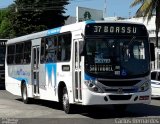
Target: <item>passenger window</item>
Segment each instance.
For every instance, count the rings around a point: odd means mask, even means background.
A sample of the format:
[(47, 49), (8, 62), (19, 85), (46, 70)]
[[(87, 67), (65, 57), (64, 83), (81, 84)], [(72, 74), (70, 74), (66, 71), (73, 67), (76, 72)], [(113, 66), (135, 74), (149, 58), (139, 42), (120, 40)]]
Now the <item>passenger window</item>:
[(24, 58), (23, 63), (25, 64), (29, 64), (31, 60), (31, 41), (27, 41), (29, 42), (25, 42), (24, 45)]
[(7, 64), (14, 64), (14, 57), (15, 59), (14, 55), (8, 55), (7, 58)]
[(15, 63), (18, 64), (23, 64), (23, 55), (24, 51), (22, 50), (24, 50), (23, 45), (24, 47), (23, 43), (18, 43), (20, 44), (16, 44), (16, 57), (15, 55), (16, 59), (15, 57)]
[(152, 80), (156, 80), (156, 72), (151, 72), (151, 78)]
[(55, 47), (57, 46), (54, 46), (58, 43), (56, 43), (57, 41), (57, 37), (56, 36), (52, 36), (52, 37), (43, 38), (41, 42), (41, 58), (40, 59), (41, 63), (49, 63), (56, 62), (56, 51)]
[(69, 61), (70, 60), (71, 48), (71, 34), (69, 33), (61, 35), (58, 37), (58, 46), (57, 55), (58, 61), (63, 61), (61, 62), (65, 61)]
[(26, 41), (22, 43), (18, 43), (14, 45), (9, 45), (7, 48), (7, 64), (29, 64), (31, 60), (31, 41)]
[(15, 57), (15, 45), (9, 45), (7, 48), (7, 64), (14, 64), (15, 60), (14, 61)]
[(46, 60), (45, 53), (46, 46), (45, 39), (42, 39), (41, 44), (41, 54), (40, 61), (41, 63), (45, 63)]
[(40, 59), (41, 63), (48, 63), (61, 62), (68, 61), (70, 60), (71, 48), (71, 42), (72, 36), (71, 38), (71, 33), (63, 33), (65, 34), (56, 35), (48, 37), (43, 38), (41, 42), (41, 57)]
[(8, 52), (6, 53), (10, 54), (14, 54), (15, 52), (15, 45), (9, 45), (8, 48)]
[(23, 43), (18, 43), (20, 44), (16, 44), (16, 53), (23, 53)]

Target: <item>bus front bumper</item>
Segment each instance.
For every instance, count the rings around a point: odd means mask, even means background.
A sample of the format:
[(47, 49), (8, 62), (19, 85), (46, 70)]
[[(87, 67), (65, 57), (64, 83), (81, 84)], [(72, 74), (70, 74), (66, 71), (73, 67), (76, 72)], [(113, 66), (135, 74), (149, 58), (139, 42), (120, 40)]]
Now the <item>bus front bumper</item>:
[(103, 105), (120, 104), (137, 104), (141, 103), (146, 104), (150, 104), (151, 100), (151, 89), (148, 90), (144, 92), (128, 93), (119, 94), (113, 93), (115, 94), (111, 93), (96, 93), (91, 91), (87, 89), (84, 89), (83, 91), (82, 100), (82, 104), (85, 105)]

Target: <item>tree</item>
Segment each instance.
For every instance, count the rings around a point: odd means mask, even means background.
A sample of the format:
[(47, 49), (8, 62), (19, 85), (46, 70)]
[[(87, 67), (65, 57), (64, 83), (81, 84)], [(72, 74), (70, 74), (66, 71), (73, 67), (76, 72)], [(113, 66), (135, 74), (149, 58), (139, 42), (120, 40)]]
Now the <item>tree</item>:
[(9, 36), (11, 33), (11, 27), (10, 29), (11, 25), (11, 24), (8, 18), (9, 17), (9, 13), (10, 13), (8, 8), (4, 9), (1, 9), (0, 12), (0, 38), (5, 38), (3, 39), (8, 38), (9, 38)]
[(138, 6), (136, 5), (141, 4), (140, 8), (137, 10), (136, 15), (137, 17), (141, 16), (145, 18), (147, 17), (148, 22), (154, 14), (156, 14), (156, 18), (155, 22), (156, 28), (156, 47), (158, 47), (158, 35), (160, 28), (160, 0), (134, 0), (132, 4), (131, 3), (131, 7)]
[(69, 17), (68, 16), (64, 16), (65, 10), (64, 6), (68, 4), (69, 4), (68, 0), (15, 0), (15, 4), (12, 7), (13, 12), (12, 12), (10, 21), (12, 26), (12, 28), (17, 36), (25, 35), (28, 34), (40, 31), (57, 27), (64, 25), (65, 20)]

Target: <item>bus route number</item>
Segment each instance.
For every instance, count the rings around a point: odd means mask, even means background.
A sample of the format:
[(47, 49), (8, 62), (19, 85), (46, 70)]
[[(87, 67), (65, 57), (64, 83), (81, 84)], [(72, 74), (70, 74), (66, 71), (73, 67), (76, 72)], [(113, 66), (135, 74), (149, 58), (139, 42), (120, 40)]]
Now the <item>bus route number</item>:
[(94, 32), (101, 32), (102, 27), (100, 26), (94, 26)]

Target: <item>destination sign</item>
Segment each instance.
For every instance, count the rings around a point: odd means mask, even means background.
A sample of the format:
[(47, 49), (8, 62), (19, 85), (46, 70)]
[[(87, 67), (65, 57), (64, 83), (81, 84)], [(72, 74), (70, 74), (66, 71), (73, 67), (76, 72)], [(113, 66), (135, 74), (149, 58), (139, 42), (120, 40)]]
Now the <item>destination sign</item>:
[(94, 26), (94, 28), (93, 32), (98, 33), (98, 32), (111, 33), (122, 33), (122, 34), (126, 33), (130, 34), (131, 33), (136, 34), (137, 30), (137, 27), (125, 27), (115, 26), (117, 27), (113, 26)]
[(144, 25), (135, 24), (121, 23), (90, 23), (92, 24), (87, 24), (86, 26), (85, 35), (132, 35), (147, 36), (148, 34), (146, 29)]
[(90, 67), (89, 71), (92, 72), (108, 72), (113, 71), (113, 69), (112, 65), (90, 65)]

